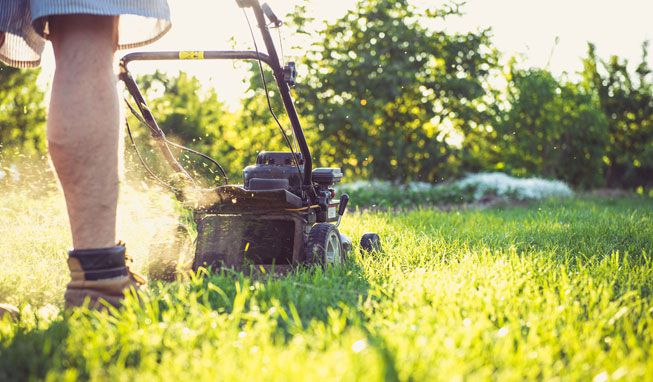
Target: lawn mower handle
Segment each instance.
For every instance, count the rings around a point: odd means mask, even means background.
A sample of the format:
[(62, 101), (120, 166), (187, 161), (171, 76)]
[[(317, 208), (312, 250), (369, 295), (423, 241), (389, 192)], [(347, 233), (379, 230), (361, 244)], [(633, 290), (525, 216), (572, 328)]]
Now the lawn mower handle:
[[(131, 61), (170, 60), (232, 59), (253, 60), (259, 60), (267, 64), (272, 70), (285, 108), (297, 140), (304, 164), (303, 184), (311, 199), (316, 199), (312, 178), (312, 158), (290, 91), (290, 86), (284, 75), (284, 70), (282, 66), (266, 22), (266, 14), (272, 23), (276, 25), (281, 22), (274, 14), (269, 6), (264, 8), (260, 5), (258, 0), (235, 0), (241, 8), (252, 7), (268, 54), (252, 51), (178, 51), (156, 52), (136, 52), (125, 55), (120, 61), (120, 73), (119, 77), (126, 85), (129, 91), (136, 100), (138, 107), (148, 123), (152, 134), (155, 138), (164, 136), (150, 112), (141, 93), (129, 72), (127, 66)], [(171, 156), (164, 153), (169, 162), (176, 170), (180, 170), (180, 166)]]

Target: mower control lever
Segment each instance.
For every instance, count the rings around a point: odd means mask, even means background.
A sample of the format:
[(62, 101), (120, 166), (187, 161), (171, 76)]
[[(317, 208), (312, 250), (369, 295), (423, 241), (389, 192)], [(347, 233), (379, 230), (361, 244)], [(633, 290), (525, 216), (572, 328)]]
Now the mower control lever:
[(348, 194), (342, 194), (340, 198), (338, 213), (338, 219), (336, 224), (334, 225), (337, 227), (339, 226), (343, 215), (345, 214), (347, 203), (348, 205), (349, 198)]
[(349, 197), (348, 194), (343, 194), (340, 198), (339, 208), (338, 213), (339, 216), (343, 216), (346, 210), (346, 207), (349, 201)]

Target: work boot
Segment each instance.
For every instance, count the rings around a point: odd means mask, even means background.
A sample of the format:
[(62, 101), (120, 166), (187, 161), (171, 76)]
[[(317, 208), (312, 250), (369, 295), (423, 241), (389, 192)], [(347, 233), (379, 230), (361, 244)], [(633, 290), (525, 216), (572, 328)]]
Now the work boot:
[(67, 287), (65, 294), (65, 308), (81, 306), (87, 302), (89, 307), (93, 309), (103, 309), (107, 303), (115, 307), (120, 305), (126, 292), (131, 289), (138, 290), (139, 286), (146, 284), (145, 279), (139, 275), (130, 271), (126, 261), (132, 262), (126, 255), (125, 246), (122, 242), (116, 246), (108, 248), (73, 250), (69, 252), (68, 264), (71, 275), (71, 280)]

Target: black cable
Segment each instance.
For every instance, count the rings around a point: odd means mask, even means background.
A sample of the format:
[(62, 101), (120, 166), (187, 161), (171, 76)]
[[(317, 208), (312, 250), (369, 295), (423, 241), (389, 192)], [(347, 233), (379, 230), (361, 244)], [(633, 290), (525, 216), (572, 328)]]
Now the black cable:
[(304, 177), (299, 166), (299, 162), (298, 157), (282, 125), (273, 110), (270, 98), (268, 92), (267, 82), (266, 82), (261, 59), (260, 60), (260, 55), (256, 41), (247, 12), (243, 8), (243, 13), (246, 19), (251, 36), (253, 40), (254, 47), (257, 54), (257, 58), (259, 69), (260, 75), (264, 86), (265, 94), (267, 100), (268, 108), (272, 116), (279, 128), (283, 136), (286, 143), (289, 148), (294, 159), (295, 163), (299, 176), (302, 181), (302, 185), (304, 182)]
[[(280, 48), (281, 54), (281, 60), (284, 65), (285, 63), (285, 55), (283, 45), (283, 41), (282, 37), (281, 30), (283, 24), (274, 27), (273, 28), (277, 29)], [(295, 135), (293, 133), (293, 146), (295, 150), (299, 150), (299, 147), (298, 142)]]
[[(165, 143), (182, 150), (192, 153), (201, 157), (209, 161), (218, 167), (224, 179), (225, 185), (228, 185), (229, 180), (226, 172), (222, 166), (214, 159), (207, 155), (182, 145), (177, 144), (168, 140), (164, 135), (163, 139)], [(132, 113), (139, 121), (147, 126), (147, 122), (145, 120), (142, 115), (140, 115), (130, 103), (126, 98), (125, 102)], [(129, 126), (127, 126), (130, 137), (133, 140)], [(134, 147), (138, 154), (135, 144), (134, 143)]]
[(284, 65), (285, 63), (285, 56), (283, 46), (283, 44), (281, 32), (281, 26), (274, 27), (277, 29), (277, 30), (280, 47), (282, 62)]
[(165, 142), (170, 145), (177, 148), (191, 153), (199, 156), (209, 161), (218, 167), (224, 179), (226, 186), (229, 182), (226, 172), (222, 166), (216, 161), (214, 159), (207, 155), (187, 147), (182, 145), (180, 145), (166, 139), (165, 138)]
[(155, 174), (146, 163), (144, 159), (141, 155), (137, 147), (134, 139), (127, 119), (125, 119), (125, 122), (128, 134), (129, 137), (135, 152), (139, 160), (150, 176), (156, 181), (176, 194), (180, 193), (180, 190), (171, 185), (164, 181)]

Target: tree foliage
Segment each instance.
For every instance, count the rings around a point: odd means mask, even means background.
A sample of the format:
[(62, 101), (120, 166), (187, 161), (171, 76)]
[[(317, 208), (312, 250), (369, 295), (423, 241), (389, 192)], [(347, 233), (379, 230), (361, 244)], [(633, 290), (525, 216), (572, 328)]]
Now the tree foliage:
[[(410, 0), (359, 0), (354, 8), (335, 21), (320, 23), (306, 15), (307, 3), (301, 5), (285, 19), (295, 34), (302, 36), (302, 55), (297, 62), (301, 76), (293, 94), (317, 166), (342, 166), (348, 179), (373, 178), (402, 182), (417, 180), (433, 182), (460, 177), (468, 172), (501, 170), (519, 176), (540, 176), (561, 179), (581, 188), (610, 186), (631, 188), (653, 185), (653, 75), (648, 63), (648, 44), (643, 45), (642, 62), (632, 71), (628, 61), (614, 56), (606, 60), (599, 58), (593, 45), (589, 45), (581, 82), (555, 77), (546, 69), (520, 68), (513, 59), (506, 67), (493, 47), (489, 29), (466, 33), (451, 33), (438, 27), (445, 19), (462, 15), (459, 3), (446, 2), (419, 8)], [(249, 89), (238, 110), (231, 111), (220, 101), (215, 91), (184, 72), (174, 75), (157, 72), (137, 79), (163, 131), (173, 140), (216, 158), (234, 181), (240, 178), (243, 167), (252, 163), (260, 150), (289, 150), (269, 107), (277, 114), (283, 132), (293, 135), (271, 72), (267, 68), (262, 76), (257, 62), (250, 62)], [(43, 94), (35, 84), (37, 72), (0, 67), (0, 142), (3, 148), (20, 147), (28, 153), (42, 152), (45, 147)], [(178, 150), (179, 159), (212, 182), (220, 178), (217, 168), (199, 157)], [(147, 129), (131, 129), (144, 154), (161, 173), (167, 169), (148, 138)]]
[(316, 129), (322, 143), (316, 150), (316, 156), (324, 163), (342, 163), (346, 170), (357, 175), (399, 181), (410, 179), (437, 180), (460, 172), (461, 139), (471, 127), (486, 124), (489, 116), (482, 112), (488, 106), (479, 107), (486, 92), (483, 83), (496, 63), (496, 55), (490, 44), (488, 31), (463, 34), (449, 34), (427, 26), (458, 12), (457, 7), (433, 8), (422, 14), (408, 0), (363, 0), (343, 17), (321, 30), (318, 41), (302, 62), (309, 71), (297, 89), (300, 108), (310, 115), (310, 129)]
[(558, 82), (548, 71), (540, 69), (520, 70), (513, 67), (509, 75), (508, 100), (511, 106), (496, 126), (498, 133), (501, 160), (498, 167), (517, 175), (535, 174), (551, 178), (564, 180), (572, 184), (587, 188), (602, 185), (602, 159), (607, 143), (607, 121), (589, 94), (575, 84)]
[[(250, 67), (249, 89), (242, 101), (242, 108), (237, 114), (238, 133), (244, 143), (241, 147), (245, 162), (241, 164), (245, 165), (253, 163), (258, 152), (267, 150), (288, 151), (289, 149), (281, 131), (286, 135), (296, 151), (299, 150), (293, 142), (293, 133), (291, 124), (287, 116), (275, 81), (271, 71), (266, 66), (262, 66), (262, 73), (258, 62), (251, 62)], [(311, 142), (315, 142), (315, 137), (307, 133), (308, 138)], [(275, 122), (272, 112), (277, 118), (280, 123)], [(265, 93), (267, 88), (269, 103)], [(308, 122), (303, 118), (303, 122)]]
[(633, 74), (628, 68), (629, 64), (627, 60), (612, 55), (608, 61), (597, 58), (595, 46), (589, 43), (587, 56), (584, 61), (585, 69), (583, 73), (586, 87), (595, 93), (598, 98), (600, 106), (608, 121), (609, 144), (606, 149), (605, 160), (607, 167), (605, 174), (605, 183), (609, 186), (630, 187), (653, 184), (653, 73), (648, 64), (648, 41), (642, 44), (642, 60)]
[[(284, 144), (276, 124), (271, 117), (265, 100), (262, 83), (257, 68), (252, 67), (253, 77), (250, 91), (242, 102), (242, 108), (235, 112), (229, 111), (225, 104), (219, 101), (215, 90), (204, 88), (198, 79), (181, 72), (175, 77), (158, 71), (152, 74), (139, 77), (137, 82), (144, 93), (160, 127), (170, 139), (206, 154), (217, 160), (235, 182), (242, 176), (242, 169), (246, 166), (254, 163), (258, 152), (265, 150), (284, 150)], [(199, 175), (209, 180), (216, 180), (220, 177), (215, 167), (200, 157), (180, 151), (178, 158), (184, 165), (197, 171)], [(156, 157), (156, 151), (149, 141), (149, 133), (143, 125), (139, 131), (139, 144), (146, 144), (145, 150)], [(274, 104), (274, 110), (283, 111), (282, 107), (272, 79), (269, 72), (265, 75), (270, 86), (271, 99)], [(165, 163), (162, 158), (151, 158), (160, 173), (166, 172)], [(287, 120), (281, 116), (284, 126), (288, 125)]]
[[(625, 63), (613, 58), (610, 65), (596, 58), (592, 49), (585, 63), (584, 82), (578, 83), (557, 79), (545, 69), (520, 69), (513, 61), (505, 74), (507, 85), (501, 92), (489, 84), (502, 74), (498, 54), (491, 46), (489, 30), (465, 34), (452, 34), (432, 27), (444, 18), (457, 16), (461, 10), (453, 3), (419, 12), (410, 1), (360, 0), (356, 8), (313, 34), (314, 43), (299, 63), (304, 75), (295, 90), (295, 97), (317, 165), (343, 166), (349, 177), (369, 177), (401, 182), (412, 180), (436, 181), (459, 176), (468, 171), (502, 170), (517, 175), (534, 175), (562, 179), (581, 188), (599, 187), (606, 184), (630, 186), (642, 183), (650, 158), (650, 71), (644, 61), (638, 68), (638, 81), (631, 80)], [(210, 109), (222, 106), (215, 98), (202, 101), (197, 95), (201, 88), (196, 80), (192, 86), (179, 86), (190, 80), (182, 77), (163, 81), (173, 99), (155, 101), (161, 105), (177, 105), (173, 109), (157, 106), (160, 115), (171, 114), (162, 125), (170, 130), (185, 129), (187, 136), (176, 135), (187, 141), (193, 137), (203, 137), (195, 145), (215, 156), (235, 175), (262, 150), (288, 150), (269, 111), (258, 63), (251, 63), (248, 93), (238, 112), (217, 114), (212, 121), (196, 117)], [(291, 131), (270, 71), (265, 76), (272, 105), (288, 135)], [(305, 16), (301, 5), (289, 18), (297, 32), (306, 35), (313, 20)], [(617, 181), (610, 181), (618, 167), (612, 163), (620, 163), (622, 175)], [(179, 96), (178, 89), (185, 89), (191, 96)]]
[(44, 94), (38, 87), (36, 82), (39, 72), (34, 70), (16, 69), (0, 64), (0, 148), (5, 155), (18, 150), (24, 154), (37, 154), (45, 151), (45, 117)]

